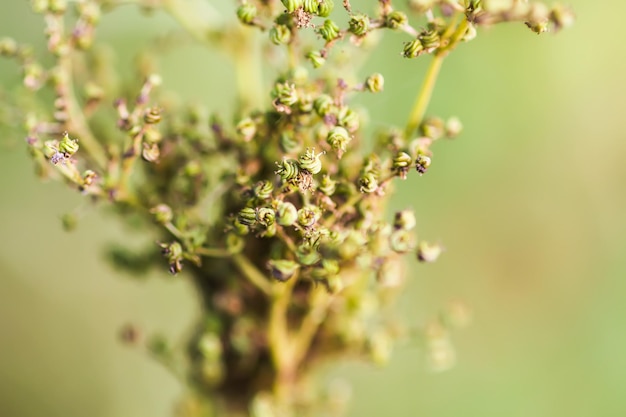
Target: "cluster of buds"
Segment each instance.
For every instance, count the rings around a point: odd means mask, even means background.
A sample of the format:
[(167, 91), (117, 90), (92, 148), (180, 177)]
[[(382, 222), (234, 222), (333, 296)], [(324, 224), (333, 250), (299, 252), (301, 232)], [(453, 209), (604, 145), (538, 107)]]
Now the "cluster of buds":
[[(404, 255), (410, 254), (423, 263), (433, 262), (443, 253), (442, 245), (416, 238), (416, 215), (410, 210), (397, 211), (392, 221), (385, 220), (392, 180), (419, 180), (433, 165), (433, 145), (442, 138), (456, 138), (463, 128), (457, 118), (424, 117), (441, 60), (460, 43), (475, 38), (477, 27), (507, 21), (521, 21), (538, 33), (571, 25), (572, 13), (564, 7), (510, 0), (410, 0), (408, 14), (394, 7), (391, 0), (379, 0), (377, 12), (371, 15), (353, 11), (349, 0), (341, 1), (346, 16), (343, 27), (335, 18), (334, 0), (243, 0), (238, 2), (236, 27), (200, 27), (192, 9), (189, 2), (139, 0), (144, 7), (168, 10), (197, 40), (233, 46), (232, 40), (246, 39), (251, 27), (262, 31), (278, 74), (269, 87), (247, 85), (250, 58), (238, 43), (231, 53), (242, 74), (235, 123), (231, 126), (198, 105), (176, 105), (154, 92), (162, 79), (145, 71), (134, 96), (121, 93), (102, 50), (91, 48), (101, 14), (118, 3), (87, 0), (76, 2), (72, 19), (66, 0), (34, 0), (34, 10), (45, 15), (47, 44), (51, 57), (47, 66), (36, 60), (33, 51), (10, 39), (0, 39), (0, 55), (16, 59), (22, 68), (24, 85), (31, 90), (49, 89), (42, 99), (51, 112), (31, 112), (25, 123), (28, 147), (41, 175), (57, 172), (82, 193), (116, 205), (125, 220), (148, 217), (161, 234), (159, 242), (137, 257), (116, 249), (111, 259), (135, 272), (156, 263), (174, 274), (189, 273), (201, 295), (205, 316), (183, 353), (194, 389), (237, 409), (247, 403), (255, 416), (261, 409), (286, 416), (304, 401), (297, 384), (319, 360), (340, 355), (358, 355), (380, 365), (389, 359), (395, 340), (405, 335), (395, 321), (383, 316), (384, 307), (405, 281)], [(408, 59), (432, 53), (433, 63), (404, 130), (393, 128), (380, 132), (372, 142), (364, 135), (366, 119), (354, 103), (354, 95), (384, 92), (385, 80), (381, 73), (359, 74), (359, 68), (344, 65), (363, 46), (376, 41), (373, 32), (400, 31), (410, 38), (397, 50)], [(448, 324), (469, 316), (458, 306), (422, 333), (434, 369), (446, 369), (454, 360)], [(148, 348), (167, 364), (177, 362), (170, 357), (177, 353), (161, 338), (152, 338)], [(86, 72), (70, 58), (79, 52), (92, 67)], [(248, 100), (253, 91), (266, 91), (265, 100)], [(427, 20), (419, 31), (409, 21), (415, 17)]]

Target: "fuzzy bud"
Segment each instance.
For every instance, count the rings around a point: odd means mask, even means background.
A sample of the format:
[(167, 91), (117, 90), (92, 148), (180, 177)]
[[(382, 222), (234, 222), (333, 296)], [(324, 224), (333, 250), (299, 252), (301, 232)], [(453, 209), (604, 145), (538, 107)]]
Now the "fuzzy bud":
[(424, 50), (424, 47), (419, 39), (415, 39), (411, 41), (404, 44), (402, 55), (406, 58), (415, 58), (422, 54)]
[(67, 158), (68, 158), (75, 154), (79, 150), (78, 140), (70, 138), (67, 132), (66, 132), (60, 142), (58, 147), (58, 151), (63, 154)]
[(276, 212), (278, 224), (282, 226), (290, 226), (294, 224), (298, 219), (298, 211), (292, 203), (288, 202), (282, 202), (282, 201), (278, 203)]
[(421, 154), (419, 154), (416, 159), (415, 165), (416, 167), (417, 172), (421, 175), (422, 175), (427, 172), (427, 171), (431, 164), (431, 158), (425, 155)]
[(320, 51), (310, 51), (306, 56), (306, 57), (311, 63), (314, 68), (319, 68), (325, 64), (326, 60), (325, 58)]
[(270, 30), (269, 34), (271, 42), (277, 45), (281, 45), (289, 43), (291, 39), (291, 32), (288, 26), (284, 25), (274, 25)]
[(244, 24), (248, 25), (252, 24), (255, 19), (257, 15), (257, 9), (255, 5), (247, 2), (238, 7), (237, 12), (237, 16), (240, 22)]
[(280, 259), (282, 260), (272, 260), (268, 261), (267, 266), (273, 278), (279, 281), (284, 282), (288, 280), (294, 276), (298, 272), (300, 265), (294, 261), (290, 260)]
[(445, 126), (445, 136), (449, 138), (454, 138), (460, 134), (463, 128), (462, 124), (459, 118), (455, 117), (451, 117), (446, 121)]
[(254, 195), (260, 199), (265, 200), (271, 198), (273, 190), (273, 184), (269, 181), (265, 180), (257, 183), (254, 187), (253, 192), (254, 190)]
[(246, 207), (239, 211), (237, 218), (241, 224), (248, 226), (253, 226), (256, 222), (256, 213), (254, 209), (250, 207)]
[(340, 30), (339, 26), (331, 20), (327, 19), (324, 23), (318, 30), (318, 32), (325, 41), (328, 42), (335, 40), (339, 36)]
[(324, 175), (322, 178), (318, 188), (321, 192), (328, 196), (332, 196), (335, 193), (336, 189), (336, 181), (335, 181), (328, 175)]
[(313, 105), (316, 112), (320, 117), (323, 117), (330, 113), (334, 106), (334, 100), (329, 95), (323, 94), (316, 98)]
[(386, 16), (385, 25), (389, 28), (394, 30), (399, 28), (407, 24), (408, 20), (406, 14), (400, 11), (394, 10)]
[(394, 228), (401, 230), (409, 231), (415, 228), (416, 223), (415, 213), (411, 210), (403, 210), (396, 213), (394, 219)]
[(292, 13), (303, 6), (304, 0), (281, 0), (282, 3), (286, 9), (287, 13)]
[(370, 25), (370, 20), (368, 16), (364, 14), (355, 14), (350, 18), (349, 25), (349, 31), (357, 36), (363, 36), (369, 31)]
[(301, 169), (304, 169), (312, 174), (316, 174), (320, 172), (322, 168), (322, 164), (320, 158), (320, 156), (324, 154), (324, 152), (320, 152), (319, 154), (315, 154), (314, 149), (308, 149), (305, 154), (300, 156), (298, 160)]
[(317, 207), (312, 205), (308, 205), (298, 210), (297, 215), (297, 220), (300, 225), (306, 228), (311, 227), (320, 219), (321, 215), (321, 210)]
[(383, 91), (384, 85), (384, 79), (383, 75), (379, 73), (376, 73), (371, 75), (366, 79), (365, 84), (367, 90), (371, 92), (376, 93)]
[(413, 236), (408, 230), (404, 229), (396, 229), (391, 233), (390, 238), (390, 246), (393, 251), (399, 253), (406, 253), (412, 251), (414, 248), (414, 243)]
[(352, 140), (352, 138), (349, 133), (346, 129), (340, 126), (337, 126), (332, 128), (329, 132), (326, 140), (327, 142), (337, 154), (340, 159), (343, 154), (347, 148), (348, 143)]
[(442, 246), (438, 244), (432, 244), (425, 241), (420, 241), (418, 245), (417, 254), (418, 259), (420, 262), (424, 262), (428, 263), (435, 262), (438, 258), (443, 250)]
[(283, 159), (279, 164), (277, 161), (278, 170), (274, 173), (280, 176), (283, 181), (288, 181), (294, 179), (298, 176), (300, 170), (300, 166), (296, 160), (290, 159)]
[(378, 188), (378, 182), (377, 178), (375, 174), (371, 172), (366, 172), (360, 176), (359, 181), (359, 190), (363, 193), (371, 193), (375, 192)]
[(153, 215), (156, 222), (162, 225), (167, 224), (171, 222), (173, 218), (173, 214), (172, 210), (168, 205), (164, 204), (160, 204), (150, 209), (150, 213)]
[(317, 0), (318, 4), (318, 8), (317, 15), (321, 17), (328, 17), (332, 11), (334, 7), (334, 1), (332, 0)]
[(399, 177), (403, 180), (407, 178), (408, 171), (413, 161), (409, 154), (405, 152), (398, 152), (394, 158), (393, 157), (392, 166), (393, 170), (397, 173)]
[(276, 212), (270, 208), (264, 207), (257, 210), (256, 214), (256, 218), (259, 224), (265, 227), (271, 226), (275, 223), (276, 217)]
[(150, 124), (156, 124), (160, 122), (161, 120), (161, 115), (162, 111), (160, 108), (156, 107), (152, 107), (146, 111), (144, 115), (144, 119), (145, 123)]

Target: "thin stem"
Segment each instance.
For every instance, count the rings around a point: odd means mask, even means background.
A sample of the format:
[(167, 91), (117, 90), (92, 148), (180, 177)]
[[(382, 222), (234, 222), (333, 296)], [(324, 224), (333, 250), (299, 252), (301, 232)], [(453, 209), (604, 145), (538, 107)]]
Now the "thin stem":
[(293, 351), (294, 361), (297, 365), (302, 362), (310, 348), (311, 342), (316, 333), (327, 314), (329, 308), (333, 300), (333, 296), (322, 286), (313, 289), (310, 302), (310, 308), (306, 315), (303, 319), (298, 333), (294, 338), (294, 346)]
[[(73, 68), (69, 51), (58, 58), (58, 63), (64, 76), (62, 86), (59, 86), (57, 92), (61, 98), (65, 100), (69, 117), (68, 122), (68, 127), (70, 131), (78, 137), (80, 146), (85, 150), (89, 157), (97, 166), (99, 170), (104, 170), (106, 166), (107, 157), (103, 147), (94, 136), (90, 128), (75, 94), (73, 83)], [(63, 25), (63, 21), (60, 17), (58, 25)]]
[(410, 138), (422, 122), (426, 109), (431, 99), (435, 84), (441, 68), (444, 56), (445, 55), (435, 54), (429, 66), (418, 96), (417, 97), (410, 114), (405, 130), (405, 137)]
[(224, 258), (229, 257), (232, 255), (228, 250), (220, 248), (214, 248), (200, 247), (195, 249), (195, 253), (198, 255), (215, 258)]
[(272, 296), (273, 292), (273, 288), (270, 282), (264, 274), (243, 254), (234, 254), (232, 257), (232, 262), (247, 279), (260, 290), (268, 296)]
[(430, 102), (434, 89), (444, 58), (459, 42), (467, 30), (469, 24), (467, 19), (463, 19), (458, 25), (451, 35), (452, 29), (456, 24), (457, 16), (442, 36), (441, 43), (446, 45), (435, 52), (432, 60), (430, 64), (418, 95), (411, 111), (405, 130), (405, 137), (410, 138), (422, 122), (427, 108)]
[(294, 362), (293, 349), (293, 345), (289, 333), (287, 315), (293, 289), (297, 281), (297, 274), (285, 283), (277, 283), (272, 301), (269, 318), (268, 335), (268, 342), (272, 360), (276, 374), (276, 378), (274, 384), (274, 395), (278, 408), (282, 410), (288, 409), (288, 404), (290, 400), (290, 386), (294, 383), (296, 362)]

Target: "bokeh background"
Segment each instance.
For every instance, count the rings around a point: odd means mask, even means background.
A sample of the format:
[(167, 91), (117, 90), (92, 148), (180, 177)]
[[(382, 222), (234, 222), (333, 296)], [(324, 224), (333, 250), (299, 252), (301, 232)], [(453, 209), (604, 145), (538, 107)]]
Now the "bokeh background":
[[(460, 117), (466, 127), (460, 139), (436, 144), (434, 165), (425, 177), (413, 176), (399, 186), (394, 208), (411, 207), (417, 211), (421, 237), (443, 242), (447, 250), (437, 264), (420, 265), (410, 260), (410, 286), (402, 302), (403, 314), (413, 323), (423, 323), (451, 299), (463, 299), (473, 308), (473, 326), (453, 334), (459, 360), (450, 372), (430, 373), (423, 354), (415, 345), (400, 346), (385, 369), (349, 362), (323, 370), (328, 380), (342, 376), (354, 385), (349, 416), (534, 416), (626, 416), (626, 223), (626, 61), (624, 51), (626, 3), (616, 0), (597, 2), (570, 0), (577, 13), (577, 25), (561, 34), (536, 36), (521, 25), (500, 26), (481, 33), (475, 41), (461, 46), (446, 61), (428, 114)], [(121, 345), (115, 335), (127, 321), (174, 338), (182, 336), (195, 321), (197, 298), (186, 279), (156, 272), (144, 281), (118, 273), (103, 260), (103, 244), (120, 241), (133, 245), (143, 240), (120, 227), (114, 216), (92, 208), (59, 182), (42, 183), (35, 178), (22, 141), (3, 126), (0, 155), (0, 416), (170, 416), (184, 389), (166, 370), (142, 353)], [(165, 86), (216, 108), (230, 97), (231, 70), (222, 55), (183, 45), (162, 61)], [(382, 71), (386, 78), (385, 93), (367, 100), (372, 124), (403, 123), (427, 62), (409, 61), (398, 56), (399, 36), (376, 53), (363, 71)], [(132, 48), (140, 48), (149, 36), (173, 26), (166, 16), (144, 17), (130, 6), (104, 18), (99, 35), (112, 41), (121, 54), (114, 65), (130, 67)], [(0, 18), (0, 34), (41, 45), (41, 18), (30, 13), (27, 1), (4, 1)], [(11, 90), (19, 80), (15, 64), (0, 60), (1, 88)], [(62, 231), (59, 216), (74, 209), (81, 213), (80, 227), (70, 234)]]

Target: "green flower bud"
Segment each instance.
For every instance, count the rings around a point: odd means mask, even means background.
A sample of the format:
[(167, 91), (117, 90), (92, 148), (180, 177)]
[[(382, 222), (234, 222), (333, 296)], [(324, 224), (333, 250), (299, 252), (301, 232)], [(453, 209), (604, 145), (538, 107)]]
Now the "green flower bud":
[(237, 10), (237, 16), (241, 23), (249, 25), (252, 24), (255, 19), (257, 15), (257, 9), (255, 5), (247, 2), (240, 6)]
[(421, 154), (419, 154), (416, 159), (416, 169), (419, 174), (422, 175), (427, 171), (431, 164), (431, 158), (425, 155)]
[(258, 223), (265, 227), (272, 226), (275, 222), (276, 218), (276, 214), (274, 210), (270, 208), (264, 207), (257, 210), (256, 217)]
[(402, 230), (409, 231), (415, 228), (416, 224), (416, 220), (415, 213), (411, 210), (401, 210), (403, 211), (396, 212), (394, 220), (394, 228)]
[(349, 31), (357, 36), (363, 36), (369, 31), (370, 25), (370, 20), (368, 16), (364, 14), (355, 14), (350, 18), (349, 25)]
[(313, 105), (316, 112), (320, 117), (323, 117), (330, 113), (334, 106), (334, 102), (333, 98), (326, 94), (322, 94), (316, 98)]
[(335, 181), (328, 175), (323, 175), (323, 176), (319, 185), (318, 189), (323, 193), (328, 196), (332, 196), (335, 193), (336, 189), (336, 181)]
[(365, 85), (368, 91), (375, 93), (383, 91), (384, 85), (384, 79), (383, 75), (379, 73), (376, 73), (369, 76), (366, 80)]
[(68, 158), (75, 154), (79, 150), (78, 140), (70, 138), (67, 132), (66, 132), (60, 142), (58, 147), (58, 151), (63, 154), (67, 158)]
[(284, 202), (282, 201), (277, 204), (277, 209), (276, 211), (278, 224), (282, 226), (290, 226), (294, 224), (298, 219), (298, 212), (296, 208), (293, 204), (289, 202)]
[(337, 248), (338, 254), (340, 259), (349, 261), (354, 260), (359, 253), (363, 250), (367, 240), (363, 235), (355, 230), (350, 230), (341, 244)]
[(249, 207), (246, 207), (239, 211), (237, 218), (241, 223), (247, 226), (251, 226), (255, 224), (256, 222), (256, 212), (253, 208)]
[(360, 119), (358, 114), (354, 111), (348, 107), (342, 107), (339, 111), (337, 117), (337, 121), (338, 125), (345, 127), (349, 132), (354, 132), (358, 130), (360, 123)]
[(300, 166), (298, 162), (292, 159), (284, 159), (280, 163), (276, 162), (278, 169), (275, 173), (280, 176), (283, 181), (288, 181), (294, 179), (298, 176), (300, 170)]
[(444, 121), (440, 118), (436, 117), (430, 117), (425, 119), (420, 126), (420, 131), (422, 135), (430, 138), (434, 140), (440, 139), (444, 135), (445, 131), (445, 125)]
[(0, 56), (5, 56), (10, 57), (14, 56), (17, 52), (18, 48), (18, 44), (17, 43), (14, 39), (10, 38), (4, 38), (0, 39)]
[(306, 56), (306, 58), (310, 61), (314, 68), (319, 68), (325, 64), (326, 60), (325, 58), (320, 51), (310, 51)]
[(420, 262), (427, 262), (425, 263), (435, 262), (441, 254), (443, 250), (442, 246), (438, 244), (432, 244), (425, 241), (420, 241), (418, 245), (417, 253), (417, 257)]
[(324, 23), (318, 30), (318, 32), (323, 39), (327, 42), (333, 41), (338, 38), (340, 31), (339, 26), (331, 20), (327, 19)]
[(288, 280), (294, 276), (298, 271), (301, 265), (291, 260), (280, 259), (282, 260), (272, 260), (268, 261), (267, 265), (273, 278), (279, 281), (284, 282)]
[(236, 126), (236, 132), (245, 142), (249, 142), (253, 138), (256, 133), (257, 129), (256, 124), (251, 117), (246, 117), (239, 121)]
[(321, 17), (328, 17), (332, 11), (334, 7), (334, 3), (333, 0), (317, 0), (318, 2), (318, 10), (317, 15)]
[(298, 210), (297, 215), (297, 220), (300, 225), (306, 228), (312, 227), (321, 217), (321, 210), (316, 206), (308, 205)]
[(289, 43), (291, 39), (291, 32), (288, 26), (284, 25), (275, 25), (270, 29), (269, 34), (271, 42), (276, 45), (280, 45)]
[(145, 123), (150, 124), (156, 124), (160, 122), (161, 120), (161, 114), (162, 110), (160, 108), (156, 107), (152, 107), (146, 111), (144, 115), (144, 119)]
[(269, 181), (265, 180), (257, 183), (254, 187), (253, 192), (254, 190), (254, 195), (260, 199), (265, 200), (271, 198), (273, 190), (273, 184)]
[(302, 7), (305, 12), (311, 14), (316, 14), (318, 13), (319, 5), (318, 0), (303, 0), (303, 4)]
[(445, 128), (445, 133), (446, 137), (451, 138), (458, 136), (461, 132), (463, 128), (461, 121), (456, 117), (451, 117), (446, 121)]
[(156, 222), (162, 225), (166, 224), (171, 223), (173, 218), (173, 214), (172, 210), (168, 205), (164, 204), (160, 204), (150, 209), (150, 213), (155, 217)]
[(404, 44), (402, 56), (406, 58), (416, 58), (424, 52), (424, 47), (419, 39), (415, 39), (411, 41)]
[(298, 261), (301, 265), (310, 266), (316, 264), (321, 258), (321, 256), (313, 246), (306, 244), (298, 246), (296, 254)]
[(244, 223), (238, 217), (233, 220), (233, 224), (232, 224), (234, 232), (239, 236), (243, 236), (247, 235), (250, 231), (250, 226)]
[(414, 248), (414, 244), (413, 235), (408, 230), (402, 229), (396, 229), (391, 233), (390, 238), (390, 245), (392, 250), (398, 253), (406, 253), (412, 251)]
[(169, 269), (170, 273), (175, 274), (179, 273), (182, 269), (183, 249), (180, 243), (175, 241), (170, 243), (163, 243), (159, 244), (162, 249), (162, 254), (167, 258), (169, 265)]
[(420, 41), (423, 47), (426, 52), (431, 52), (440, 46), (440, 37), (438, 31), (435, 29), (431, 29), (421, 33), (418, 38)]
[(310, 93), (306, 93), (301, 95), (299, 100), (298, 103), (298, 110), (302, 113), (310, 113), (313, 109), (313, 99), (311, 94)]
[(320, 158), (325, 152), (321, 152), (315, 155), (314, 148), (312, 149), (307, 149), (306, 153), (300, 156), (298, 160), (301, 169), (304, 169), (312, 174), (316, 174), (320, 172), (322, 168), (322, 164)]
[(85, 170), (82, 175), (82, 179), (83, 183), (84, 186), (88, 186), (92, 185), (94, 181), (97, 177), (97, 173), (92, 170)]
[(298, 102), (298, 94), (295, 85), (290, 83), (277, 83), (274, 87), (272, 94), (276, 101), (281, 104), (288, 107), (292, 106)]
[(327, 142), (337, 154), (338, 158), (340, 158), (346, 150), (348, 144), (352, 139), (352, 138), (346, 129), (340, 126), (336, 126), (331, 129), (328, 134), (327, 138)]
[(303, 6), (304, 0), (281, 0), (282, 3), (285, 7), (288, 13), (292, 13)]
[(143, 142), (142, 157), (145, 161), (153, 163), (158, 161), (160, 157), (160, 149), (156, 143)]
[(363, 193), (371, 193), (375, 192), (378, 188), (378, 182), (375, 174), (371, 172), (366, 172), (360, 176), (359, 181), (359, 190)]
[(400, 11), (394, 10), (386, 16), (385, 25), (389, 28), (394, 30), (399, 28), (407, 24), (408, 20), (406, 14)]
[(394, 158), (392, 164), (393, 169), (398, 175), (402, 180), (407, 178), (408, 171), (413, 161), (409, 154), (405, 152), (398, 152)]

